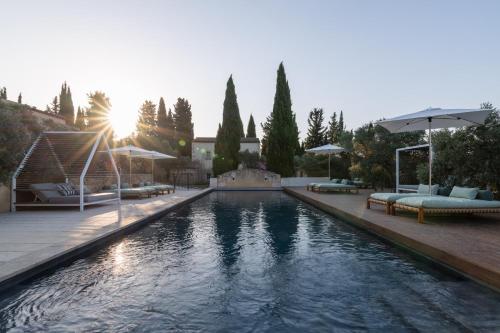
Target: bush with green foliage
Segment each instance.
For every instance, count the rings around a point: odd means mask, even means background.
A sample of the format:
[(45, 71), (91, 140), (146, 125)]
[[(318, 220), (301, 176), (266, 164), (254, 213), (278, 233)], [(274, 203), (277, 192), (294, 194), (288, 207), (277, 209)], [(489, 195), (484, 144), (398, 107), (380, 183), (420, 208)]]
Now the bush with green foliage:
[[(352, 164), (350, 168), (351, 177), (361, 178), (366, 182), (376, 187), (395, 187), (395, 149), (424, 143), (424, 132), (422, 131), (403, 133), (391, 133), (383, 127), (369, 123), (357, 129), (354, 134), (352, 158)], [(402, 172), (411, 173), (415, 173), (416, 166), (423, 161), (420, 157), (408, 158), (408, 163), (404, 163), (401, 167)]]
[(50, 120), (40, 123), (32, 114), (29, 110), (29, 106), (4, 100), (0, 100), (0, 124), (1, 128), (0, 133), (0, 183), (9, 184), (10, 178), (34, 140), (43, 130), (69, 130), (70, 128), (66, 126), (57, 124)]
[(433, 181), (442, 184), (470, 186), (489, 187), (495, 190), (500, 190), (500, 117), (495, 110), (487, 120), (485, 125), (474, 127), (469, 127), (458, 129), (454, 131), (444, 130), (433, 132), (434, 157), (433, 162)]

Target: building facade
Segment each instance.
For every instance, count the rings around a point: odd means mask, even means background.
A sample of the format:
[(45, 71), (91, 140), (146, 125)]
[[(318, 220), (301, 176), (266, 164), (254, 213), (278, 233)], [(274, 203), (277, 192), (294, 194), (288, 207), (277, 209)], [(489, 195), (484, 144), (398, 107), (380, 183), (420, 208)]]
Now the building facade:
[[(192, 145), (192, 160), (195, 161), (195, 160), (200, 162), (203, 169), (206, 170), (207, 174), (213, 175), (213, 161), (215, 146), (216, 137), (198, 137), (193, 140)], [(260, 140), (257, 138), (241, 138), (240, 145), (240, 152), (243, 152), (247, 150), (252, 153), (260, 153)]]

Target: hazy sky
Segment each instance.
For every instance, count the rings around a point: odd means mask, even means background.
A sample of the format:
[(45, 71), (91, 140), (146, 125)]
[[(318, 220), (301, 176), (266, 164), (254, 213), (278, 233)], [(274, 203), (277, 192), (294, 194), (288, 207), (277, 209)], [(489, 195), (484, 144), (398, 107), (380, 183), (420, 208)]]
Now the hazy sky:
[(192, 105), (196, 136), (214, 136), (222, 114), (225, 85), (230, 73), (234, 77), (240, 110), (245, 127), (251, 112), (259, 124), (272, 110), (277, 67), (283, 60), (291, 90), (293, 107), (303, 137), (306, 129), (308, 112), (314, 107), (323, 107), (328, 117), (335, 111), (343, 110), (348, 128), (354, 128), (369, 121), (415, 111), (428, 107), (476, 107), (484, 100), (500, 106), (500, 1), (190, 1), (16, 1), (1, 2), (0, 85), (8, 87), (9, 99), (15, 100), (21, 90), (24, 102), (44, 109), (59, 92), (61, 83), (66, 80), (72, 89), (75, 106), (87, 106), (86, 93), (102, 89), (111, 99), (114, 113), (120, 114), (123, 128), (132, 129), (140, 105), (146, 98), (157, 102), (162, 95), (170, 107), (179, 96), (188, 98)]

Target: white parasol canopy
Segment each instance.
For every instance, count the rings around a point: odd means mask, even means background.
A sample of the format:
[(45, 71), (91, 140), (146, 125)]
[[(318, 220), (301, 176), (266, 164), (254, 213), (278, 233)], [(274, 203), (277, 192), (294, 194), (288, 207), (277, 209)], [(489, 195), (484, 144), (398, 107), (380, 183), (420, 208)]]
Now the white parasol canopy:
[(380, 125), (384, 127), (393, 133), (408, 132), (412, 131), (425, 130), (429, 130), (429, 193), (431, 193), (432, 177), (432, 144), (431, 129), (452, 128), (468, 126), (475, 126), (482, 125), (492, 110), (486, 109), (451, 109), (429, 108), (418, 112), (408, 114), (377, 122)]
[(328, 155), (328, 174), (330, 180), (330, 162), (331, 154), (334, 154), (338, 153), (343, 152), (346, 150), (345, 149), (339, 146), (331, 144), (321, 146), (305, 150), (306, 152), (311, 153), (324, 155)]
[(154, 160), (159, 159), (165, 159), (176, 158), (172, 156), (158, 152), (148, 150), (131, 145), (127, 145), (127, 146), (110, 149), (111, 152), (119, 155), (128, 156), (129, 158), (129, 181), (131, 184), (131, 161), (132, 157), (135, 157), (147, 159), (152, 159), (152, 179), (154, 182)]

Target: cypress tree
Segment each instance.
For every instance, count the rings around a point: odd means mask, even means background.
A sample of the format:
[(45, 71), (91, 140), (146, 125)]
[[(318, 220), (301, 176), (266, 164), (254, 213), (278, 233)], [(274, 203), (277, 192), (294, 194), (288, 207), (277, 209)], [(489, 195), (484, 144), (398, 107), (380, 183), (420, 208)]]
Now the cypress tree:
[(22, 96), (21, 92), (18, 96), (18, 103), (21, 104), (22, 104)]
[(60, 106), (59, 101), (58, 103), (58, 98), (59, 97), (55, 96), (51, 104), (51, 106), (50, 108), (52, 113), (57, 114), (59, 114)]
[(319, 108), (315, 108), (309, 113), (308, 124), (308, 131), (307, 136), (305, 140), (304, 147), (307, 149), (309, 149), (323, 145), (326, 143), (326, 130), (323, 125), (323, 119), (324, 121), (323, 113), (323, 109)]
[(334, 112), (330, 119), (329, 123), (328, 134), (328, 141), (332, 144), (337, 143), (339, 139), (338, 126), (337, 116), (336, 112)]
[(158, 105), (157, 118), (157, 128), (158, 126), (157, 132), (159, 137), (166, 140), (168, 135), (168, 131), (167, 127), (168, 125), (167, 114), (165, 104), (163, 97), (161, 97)]
[(243, 125), (240, 117), (234, 83), (231, 75), (227, 82), (225, 94), (225, 99), (223, 105), (223, 119), (220, 131), (219, 130), (216, 139), (215, 159), (225, 162), (213, 162), (218, 165), (216, 174), (218, 174), (238, 168), (238, 160), (240, 148), (240, 142), (244, 135)]
[(66, 123), (70, 125), (73, 125), (75, 120), (75, 114), (74, 105), (72, 100), (72, 96), (70, 87), (67, 88), (66, 101)]
[(343, 118), (343, 111), (341, 110), (338, 123), (338, 127), (339, 137), (345, 132), (345, 126)]
[(247, 132), (246, 137), (249, 138), (256, 138), (256, 134), (255, 123), (252, 115), (250, 115), (250, 116), (247, 128)]
[(284, 177), (288, 177), (294, 175), (294, 156), (298, 149), (298, 128), (296, 123), (294, 114), (291, 107), (292, 106), (289, 86), (287, 81), (283, 63), (280, 63), (277, 74), (276, 90), (268, 137), (267, 157), (267, 163), (268, 169), (279, 174)]
[(59, 101), (60, 107), (59, 114), (64, 117), (67, 124), (69, 125), (73, 125), (75, 121), (75, 115), (71, 92), (70, 88), (65, 81), (61, 87), (61, 91), (59, 97)]
[(192, 145), (192, 141), (194, 137), (194, 133), (193, 128), (191, 106), (188, 100), (183, 98), (178, 98), (177, 102), (174, 106), (174, 112), (173, 117), (175, 128), (175, 136), (177, 151), (180, 156), (191, 156)]
[(86, 127), (85, 122), (85, 115), (83, 110), (79, 107), (78, 106), (75, 122), (75, 127), (76, 127), (80, 130), (85, 130)]

